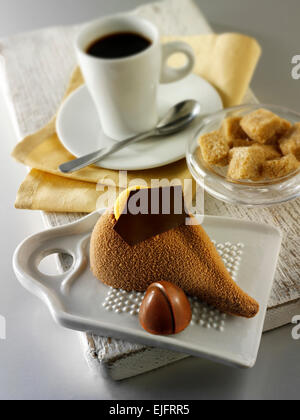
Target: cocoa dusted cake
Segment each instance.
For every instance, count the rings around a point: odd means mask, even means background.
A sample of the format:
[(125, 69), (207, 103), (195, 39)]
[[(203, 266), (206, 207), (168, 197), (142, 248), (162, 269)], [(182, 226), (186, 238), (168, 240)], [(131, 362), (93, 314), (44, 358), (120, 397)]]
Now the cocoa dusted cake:
[[(132, 214), (128, 211), (130, 200), (146, 198), (151, 201), (151, 190), (136, 188), (130, 191), (125, 191), (117, 202), (114, 211), (109, 210), (101, 216), (93, 231), (91, 240), (90, 253), (91, 270), (98, 279), (109, 286), (129, 291), (135, 290), (141, 292), (146, 291), (149, 285), (157, 281), (168, 281), (183, 289), (189, 296), (195, 296), (223, 312), (230, 314), (248, 318), (254, 317), (259, 312), (259, 305), (255, 300), (242, 291), (232, 279), (215, 247), (201, 225), (186, 223), (187, 218), (194, 217), (187, 214), (184, 207), (180, 215), (171, 204), (170, 214), (163, 214), (160, 208), (156, 214)], [(171, 187), (170, 203), (179, 191)], [(164, 192), (161, 187), (160, 193)]]

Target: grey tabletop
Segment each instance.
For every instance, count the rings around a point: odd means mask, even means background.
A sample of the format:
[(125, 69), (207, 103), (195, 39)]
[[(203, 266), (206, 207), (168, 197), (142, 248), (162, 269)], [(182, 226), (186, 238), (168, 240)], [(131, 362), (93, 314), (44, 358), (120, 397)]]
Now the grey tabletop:
[[(0, 247), (1, 253), (0, 314), (5, 315), (7, 323), (7, 340), (0, 340), (0, 398), (19, 399), (67, 399), (173, 399), (299, 399), (300, 395), (300, 341), (292, 338), (292, 325), (267, 333), (263, 337), (257, 364), (253, 370), (237, 370), (200, 359), (191, 358), (147, 374), (118, 383), (100, 377), (96, 378), (91, 376), (85, 364), (78, 341), (77, 334), (54, 325), (46, 309), (16, 283), (11, 267), (11, 256), (15, 247), (22, 238), (41, 229), (42, 224), (38, 213), (11, 210), (16, 190), (25, 173), (25, 169), (13, 163), (7, 157), (17, 138), (10, 123), (8, 107), (0, 96), (0, 132), (1, 138), (0, 171), (1, 176), (0, 191), (2, 199), (0, 209), (1, 230)], [(299, 96), (300, 82), (292, 79), (292, 56), (300, 55), (298, 18), (300, 13), (300, 4), (298, 0), (225, 0), (196, 0), (204, 13), (216, 31), (239, 31), (256, 37), (263, 47), (263, 55), (253, 80), (252, 88), (262, 102), (283, 104), (300, 112)], [(131, 9), (151, 1), (141, 0), (55, 0), (48, 1), (32, 0), (0, 0), (0, 36), (37, 29), (46, 26), (82, 22), (94, 17)], [(10, 190), (4, 180), (10, 172)]]

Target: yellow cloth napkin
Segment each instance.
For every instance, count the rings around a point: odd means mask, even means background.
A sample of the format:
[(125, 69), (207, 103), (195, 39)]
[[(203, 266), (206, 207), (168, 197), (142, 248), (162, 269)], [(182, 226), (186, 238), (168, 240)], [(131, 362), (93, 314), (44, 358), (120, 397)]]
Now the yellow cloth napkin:
[[(74, 158), (61, 144), (55, 130), (55, 116), (47, 125), (39, 131), (23, 139), (15, 148), (12, 155), (15, 159), (33, 169), (28, 175), (20, 187), (15, 204), (16, 208), (63, 212), (90, 212), (102, 206), (103, 202), (112, 203), (117, 193), (115, 186), (122, 188), (127, 187), (120, 179), (119, 171), (105, 169), (92, 166), (83, 169), (72, 174), (63, 175), (57, 170), (60, 164)], [(226, 34), (218, 35), (217, 34), (183, 37), (164, 37), (162, 41), (182, 40), (190, 44), (196, 54), (196, 61), (194, 73), (203, 77), (215, 86), (222, 98), (225, 107), (236, 105), (240, 103), (245, 94), (250, 82), (261, 52), (259, 45), (254, 39), (238, 34)], [(192, 180), (184, 159), (175, 163), (159, 168), (141, 171), (128, 171), (127, 176), (128, 185), (136, 184), (139, 179), (150, 185), (152, 180), (179, 180), (183, 186), (184, 180)], [(77, 67), (72, 76), (66, 93), (66, 97), (84, 82), (80, 71)], [(180, 66), (182, 58), (179, 54), (171, 58), (171, 65)]]
[[(204, 78), (208, 81), (219, 91), (225, 108), (241, 104), (251, 80), (259, 58), (261, 54), (261, 49), (256, 40), (245, 35), (230, 33), (226, 33), (221, 35), (212, 34), (197, 36), (167, 37), (164, 41), (174, 41), (178, 39), (187, 43), (192, 47), (196, 56), (196, 61), (194, 73)], [(170, 59), (170, 64), (175, 66), (181, 66), (185, 59), (182, 55), (177, 55)]]

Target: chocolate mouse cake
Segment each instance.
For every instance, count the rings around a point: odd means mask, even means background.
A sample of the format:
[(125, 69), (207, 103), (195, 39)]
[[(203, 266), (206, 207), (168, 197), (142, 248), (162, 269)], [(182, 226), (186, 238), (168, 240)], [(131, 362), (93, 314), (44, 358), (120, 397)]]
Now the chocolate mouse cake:
[[(91, 270), (96, 277), (105, 284), (114, 288), (119, 288), (129, 291), (145, 291), (151, 283), (158, 281), (168, 281), (182, 288), (188, 295), (195, 296), (223, 312), (230, 314), (248, 318), (254, 317), (259, 312), (259, 305), (255, 300), (242, 291), (232, 279), (216, 249), (201, 225), (183, 223), (187, 215), (185, 210), (180, 214), (175, 214), (173, 207), (170, 214), (156, 214), (156, 218), (151, 214), (134, 215), (129, 214), (127, 205), (129, 200), (138, 190), (123, 193), (122, 206), (125, 206), (122, 211), (114, 213), (110, 210), (101, 216), (93, 231), (91, 240), (90, 253)], [(144, 224), (150, 226), (150, 230), (143, 229)], [(154, 225), (156, 232), (150, 232)], [(148, 189), (142, 194), (150, 194)], [(135, 231), (134, 225), (139, 226)]]

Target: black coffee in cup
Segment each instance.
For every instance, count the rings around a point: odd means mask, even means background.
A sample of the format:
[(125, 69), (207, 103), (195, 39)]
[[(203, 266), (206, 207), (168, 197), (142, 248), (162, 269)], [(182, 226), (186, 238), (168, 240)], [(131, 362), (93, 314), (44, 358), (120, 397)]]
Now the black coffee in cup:
[(128, 32), (120, 32), (107, 35), (96, 40), (87, 48), (87, 53), (92, 56), (99, 58), (106, 59), (114, 59), (123, 58), (140, 53), (149, 47), (152, 43), (151, 41), (142, 35), (136, 33)]

